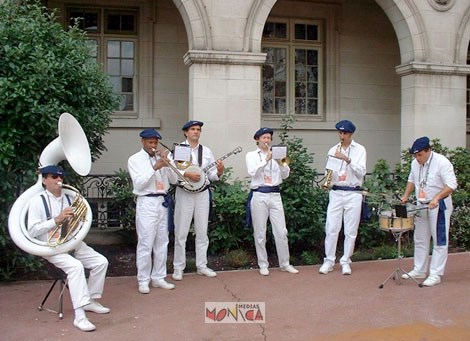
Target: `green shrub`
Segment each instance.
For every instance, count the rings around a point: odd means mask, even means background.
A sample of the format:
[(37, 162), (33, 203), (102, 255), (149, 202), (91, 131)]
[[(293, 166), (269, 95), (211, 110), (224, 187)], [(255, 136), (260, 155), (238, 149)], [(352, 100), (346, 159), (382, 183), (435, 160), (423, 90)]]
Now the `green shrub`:
[(322, 258), (314, 251), (303, 250), (301, 254), (301, 258), (302, 264), (307, 265), (311, 265), (318, 264), (322, 262)]
[(313, 160), (313, 156), (303, 145), (303, 140), (289, 135), (293, 123), (295, 119), (293, 115), (285, 115), (281, 123), (282, 130), (280, 134), (281, 143), (288, 146), (288, 154), (291, 160), (290, 167), (290, 176), (284, 180), (281, 186), (281, 191), (285, 214), (291, 253), (296, 253), (300, 254), (302, 250), (315, 250), (318, 252), (323, 249), (324, 229), (328, 196), (327, 193), (314, 184), (314, 180), (316, 173), (312, 166)]
[(246, 251), (241, 249), (236, 249), (238, 250), (231, 250), (224, 256), (226, 265), (232, 268), (238, 269), (243, 268), (247, 268), (251, 263), (252, 258)]
[(210, 253), (226, 252), (230, 250), (239, 249), (246, 247), (252, 242), (252, 227), (245, 227), (245, 220), (246, 204), (248, 196), (247, 182), (239, 180), (229, 183), (228, 180), (231, 176), (232, 172), (228, 167), (220, 180), (212, 185), (213, 210), (209, 230), (209, 239), (210, 237), (209, 250)]
[[(90, 59), (90, 47), (84, 32), (75, 27), (65, 31), (60, 24), (56, 12), (48, 12), (47, 8), (40, 5), (40, 1), (15, 1), (8, 0), (0, 2), (0, 172), (1, 176), (0, 185), (0, 246), (0, 279), (9, 279), (14, 276), (15, 270), (34, 268), (37, 264), (34, 258), (19, 251), (12, 241), (6, 231), (9, 210), (18, 196), (37, 181), (38, 157), (46, 146), (57, 137), (57, 122), (61, 113), (69, 112), (79, 121), (88, 139), (93, 160), (96, 160), (105, 148), (103, 138), (109, 126), (110, 120), (109, 113), (113, 111), (119, 102), (112, 92), (112, 88), (106, 76), (100, 69), (99, 64)], [(76, 187), (80, 187), (71, 171), (67, 180)]]

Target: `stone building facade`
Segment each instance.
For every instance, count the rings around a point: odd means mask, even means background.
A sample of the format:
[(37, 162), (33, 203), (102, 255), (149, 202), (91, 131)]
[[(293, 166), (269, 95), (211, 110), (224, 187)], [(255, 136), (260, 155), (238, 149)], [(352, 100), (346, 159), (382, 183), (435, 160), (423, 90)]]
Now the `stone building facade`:
[[(279, 129), (282, 113), (294, 113), (297, 119), (290, 134), (301, 138), (310, 152), (314, 153), (314, 167), (322, 173), (328, 147), (338, 142), (334, 126), (339, 119), (350, 119), (357, 125), (355, 138), (368, 149), (368, 172), (378, 159), (386, 159), (392, 164), (399, 161), (401, 150), (410, 146), (414, 139), (424, 135), (440, 139), (447, 147), (468, 146), (467, 81), (470, 67), (467, 63), (470, 34), (470, 1), (443, 0), (94, 0), (48, 0), (47, 7), (60, 9), (62, 24), (67, 25), (73, 18), (83, 17), (82, 24), (95, 48), (94, 56), (108, 73), (117, 93), (121, 94), (123, 99), (120, 110), (114, 113), (111, 127), (105, 141), (108, 150), (92, 167), (93, 174), (113, 174), (118, 168), (126, 168), (127, 158), (141, 147), (138, 134), (143, 128), (154, 127), (161, 131), (165, 145), (183, 141), (181, 126), (190, 119), (204, 120), (202, 143), (210, 146), (217, 158), (239, 145), (246, 151), (254, 148), (253, 134), (261, 125)], [(235, 177), (244, 177), (246, 173), (243, 153), (226, 159), (226, 166), (233, 167)]]

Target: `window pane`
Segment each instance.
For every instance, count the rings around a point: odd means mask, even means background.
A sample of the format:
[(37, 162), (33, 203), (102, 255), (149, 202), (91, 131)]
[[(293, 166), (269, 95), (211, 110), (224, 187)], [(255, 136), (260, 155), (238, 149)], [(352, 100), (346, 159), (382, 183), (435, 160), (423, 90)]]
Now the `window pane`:
[(122, 31), (135, 31), (135, 25), (134, 27), (135, 21), (135, 16), (133, 15), (122, 15), (121, 28)]
[(121, 93), (121, 77), (111, 77), (113, 76), (109, 77), (111, 83), (114, 91), (116, 93)]
[(121, 56), (124, 58), (134, 58), (134, 42), (124, 41), (122, 42), (121, 43), (121, 47), (122, 51), (121, 52)]
[(87, 9), (73, 8), (69, 10), (69, 16), (68, 21), (70, 26), (73, 26), (75, 22), (75, 19), (78, 19), (78, 27), (83, 30), (94, 33), (99, 32), (99, 10)]
[(118, 59), (108, 59), (107, 66), (107, 71), (108, 75), (113, 75), (113, 76), (122, 74), (121, 73), (120, 70), (120, 60)]
[(307, 64), (312, 65), (318, 65), (318, 51), (316, 50), (308, 50), (307, 53)]
[(118, 41), (108, 41), (107, 46), (107, 56), (110, 58), (116, 58), (120, 57), (120, 42)]
[(318, 40), (318, 27), (315, 25), (307, 25), (307, 40)]
[(262, 81), (263, 79), (263, 113), (286, 113), (286, 95), (287, 91), (286, 74), (286, 60), (287, 50), (284, 48), (264, 47), (263, 52), (267, 53), (268, 57), (263, 68)]
[(121, 63), (121, 75), (126, 76), (133, 76), (134, 74), (134, 64), (133, 60), (122, 60)]
[(108, 14), (107, 17), (107, 27), (106, 25), (107, 30), (119, 31), (120, 29), (120, 18), (122, 18), (118, 15), (116, 15)]
[(132, 111), (133, 109), (133, 95), (131, 94), (126, 94), (121, 97), (121, 106), (120, 110), (123, 111)]
[(266, 22), (263, 31), (263, 37), (271, 38), (275, 37), (275, 23), (270, 22)]
[(301, 40), (305, 40), (306, 38), (306, 34), (305, 25), (303, 24), (295, 24), (295, 39)]
[(295, 52), (296, 59), (295, 72), (295, 112), (298, 114), (317, 114), (318, 112), (318, 66), (316, 65), (309, 65), (308, 62), (317, 62), (318, 60), (316, 50), (296, 49)]
[(284, 114), (286, 113), (286, 100), (281, 98), (275, 100), (275, 113)]
[(276, 23), (275, 26), (276, 28), (275, 33), (275, 37), (277, 38), (281, 38), (286, 39), (287, 37), (287, 24), (283, 23)]
[(287, 24), (285, 23), (280, 23), (266, 22), (263, 31), (263, 37), (267, 38), (271, 38), (286, 39), (287, 37)]
[(317, 82), (318, 80), (318, 67), (314, 66), (307, 66), (307, 80), (310, 82)]
[(129, 92), (129, 93), (133, 92), (133, 79), (131, 78), (124, 78), (123, 76), (122, 81), (122, 92)]
[(301, 115), (306, 114), (306, 110), (305, 99), (297, 99), (296, 97), (295, 104), (295, 114), (297, 114)]
[(308, 99), (307, 102), (307, 114), (312, 115), (318, 115), (318, 101), (313, 99)]

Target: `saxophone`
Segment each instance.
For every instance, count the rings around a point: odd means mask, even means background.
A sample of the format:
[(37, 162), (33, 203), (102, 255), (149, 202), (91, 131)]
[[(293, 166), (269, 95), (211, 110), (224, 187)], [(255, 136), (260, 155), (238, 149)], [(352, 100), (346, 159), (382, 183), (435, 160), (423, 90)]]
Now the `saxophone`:
[[(331, 189), (333, 181), (333, 170), (327, 168), (326, 170), (326, 174), (324, 180), (324, 181), (321, 186), (322, 189), (328, 191)], [(335, 152), (335, 153), (340, 151), (342, 146), (342, 143), (339, 143)]]

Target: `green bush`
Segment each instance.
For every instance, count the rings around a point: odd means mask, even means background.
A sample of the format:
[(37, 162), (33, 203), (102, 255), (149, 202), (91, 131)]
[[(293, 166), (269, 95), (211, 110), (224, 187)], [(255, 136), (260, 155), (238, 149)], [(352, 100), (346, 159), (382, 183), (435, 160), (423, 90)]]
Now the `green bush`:
[(281, 186), (281, 191), (285, 214), (291, 253), (299, 254), (304, 250), (315, 250), (319, 253), (323, 251), (324, 227), (326, 215), (325, 215), (328, 197), (327, 193), (314, 184), (314, 180), (316, 176), (316, 171), (312, 168), (313, 156), (303, 145), (303, 140), (289, 135), (292, 128), (292, 124), (295, 119), (293, 115), (285, 115), (281, 123), (282, 130), (280, 134), (281, 143), (288, 146), (288, 154), (291, 160), (290, 167), (290, 176), (284, 180)]
[[(108, 128), (110, 120), (109, 114), (117, 107), (118, 100), (112, 93), (112, 88), (105, 74), (100, 70), (100, 66), (89, 58), (90, 54), (89, 45), (84, 32), (74, 27), (66, 31), (62, 27), (55, 12), (50, 12), (37, 1), (23, 1), (19, 6), (17, 1), (6, 0), (0, 4), (0, 175), (0, 191), (2, 195), (0, 199), (0, 236), (0, 279), (12, 278), (16, 269), (35, 267), (34, 258), (19, 251), (6, 232), (9, 210), (18, 196), (37, 181), (36, 171), (38, 164), (38, 157), (46, 146), (57, 137), (57, 122), (61, 113), (69, 112), (79, 121), (88, 139), (92, 155), (92, 160), (96, 160), (104, 149), (103, 136)], [(69, 183), (80, 188), (76, 178), (70, 170)]]
[(245, 250), (239, 249), (235, 249), (237, 250), (232, 250), (228, 252), (225, 256), (225, 261), (226, 265), (232, 268), (238, 269), (247, 268), (251, 263), (252, 258)]
[(245, 220), (246, 204), (248, 196), (248, 191), (246, 181), (236, 180), (230, 184), (227, 180), (231, 177), (232, 171), (228, 167), (220, 180), (212, 185), (213, 210), (209, 230), (209, 236), (210, 240), (209, 247), (209, 252), (213, 254), (241, 248), (248, 247), (252, 241), (252, 227), (245, 227)]

